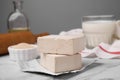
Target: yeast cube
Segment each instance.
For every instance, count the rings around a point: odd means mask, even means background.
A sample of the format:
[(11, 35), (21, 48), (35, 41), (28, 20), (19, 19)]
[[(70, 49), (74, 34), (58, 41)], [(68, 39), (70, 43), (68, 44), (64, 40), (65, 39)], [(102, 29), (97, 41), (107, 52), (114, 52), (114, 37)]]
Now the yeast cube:
[(73, 70), (77, 70), (81, 69), (82, 65), (81, 55), (79, 54), (71, 55), (67, 56), (69, 55), (61, 55), (51, 54), (47, 54), (41, 53), (41, 55), (40, 64), (49, 71), (56, 73), (63, 72), (65, 72)]
[(53, 35), (47, 35), (49, 36), (38, 37), (37, 41), (38, 47), (41, 53), (49, 53), (62, 54), (69, 55), (73, 55), (83, 50), (85, 46), (84, 36), (83, 35), (77, 36), (67, 36)]

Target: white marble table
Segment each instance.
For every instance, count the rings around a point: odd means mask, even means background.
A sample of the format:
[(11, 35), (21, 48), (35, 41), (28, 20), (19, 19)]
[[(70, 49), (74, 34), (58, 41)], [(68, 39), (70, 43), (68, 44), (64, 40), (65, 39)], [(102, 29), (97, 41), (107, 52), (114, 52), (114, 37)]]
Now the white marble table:
[(85, 69), (84, 71), (76, 73), (73, 74), (73, 73), (61, 75), (59, 76), (53, 76), (45, 74), (39, 73), (32, 73), (24, 72), (20, 71), (20, 69), (18, 65), (14, 62), (10, 61), (8, 56), (0, 56), (0, 80), (120, 80), (120, 59), (111, 59), (113, 60), (105, 59), (100, 59)]

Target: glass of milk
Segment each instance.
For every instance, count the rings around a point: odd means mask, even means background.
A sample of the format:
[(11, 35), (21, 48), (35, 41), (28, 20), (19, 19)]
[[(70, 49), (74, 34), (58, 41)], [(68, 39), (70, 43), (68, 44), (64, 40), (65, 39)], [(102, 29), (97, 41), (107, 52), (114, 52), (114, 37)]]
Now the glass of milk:
[(113, 40), (113, 36), (115, 32), (116, 23), (114, 15), (99, 15), (95, 16), (83, 16), (82, 21), (82, 25), (83, 31), (85, 35), (86, 39), (86, 47), (90, 49), (91, 48), (93, 48), (97, 46), (102, 42), (106, 43), (111, 44)]

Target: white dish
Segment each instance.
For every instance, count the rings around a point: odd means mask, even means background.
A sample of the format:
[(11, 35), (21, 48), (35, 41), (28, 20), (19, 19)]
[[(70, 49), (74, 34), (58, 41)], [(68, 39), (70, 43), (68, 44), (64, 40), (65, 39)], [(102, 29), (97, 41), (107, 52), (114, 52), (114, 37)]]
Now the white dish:
[[(10, 59), (14, 61), (21, 61), (32, 60), (38, 57), (38, 49), (37, 45), (29, 44), (29, 45), (33, 47), (28, 48), (24, 48), (24, 45), (22, 49), (16, 48), (13, 47), (17, 45), (10, 46), (8, 47), (9, 55)], [(24, 44), (23, 42), (22, 44)], [(26, 43), (25, 42), (25, 44), (26, 44)], [(28, 45), (28, 44), (27, 43), (27, 45)], [(20, 47), (21, 47), (21, 46), (20, 45)]]

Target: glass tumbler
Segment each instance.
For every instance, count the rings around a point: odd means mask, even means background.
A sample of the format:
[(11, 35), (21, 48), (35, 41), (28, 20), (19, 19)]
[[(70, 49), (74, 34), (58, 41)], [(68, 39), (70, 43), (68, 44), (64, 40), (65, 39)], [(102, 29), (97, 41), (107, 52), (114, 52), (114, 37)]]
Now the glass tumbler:
[(116, 23), (115, 18), (115, 16), (113, 15), (98, 15), (96, 16), (83, 16), (82, 19), (82, 25), (83, 31), (85, 35), (86, 41), (86, 47), (90, 49), (91, 49), (97, 46), (102, 42), (106, 43), (111, 44), (113, 40), (113, 36), (115, 32)]

